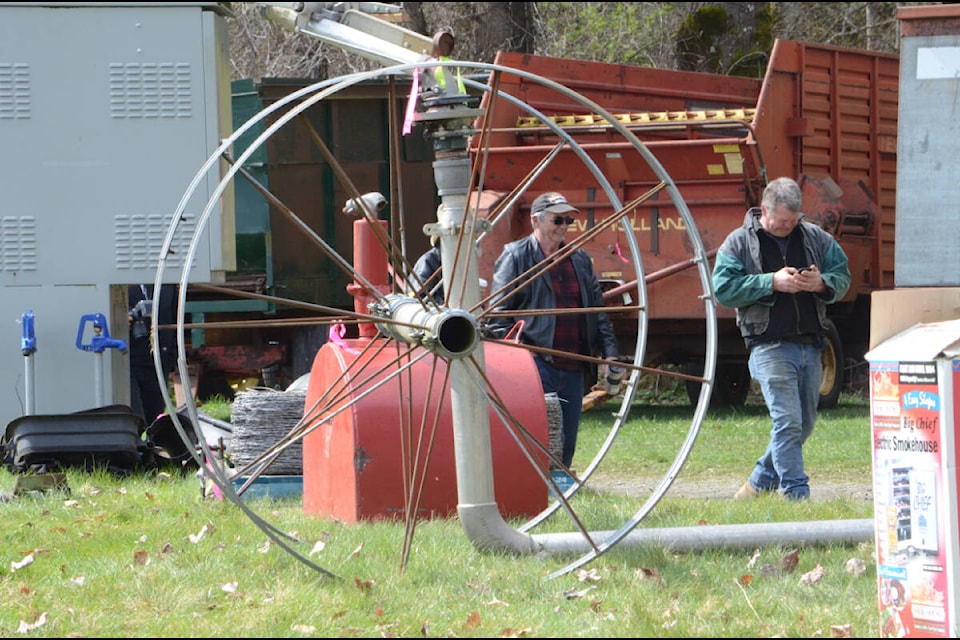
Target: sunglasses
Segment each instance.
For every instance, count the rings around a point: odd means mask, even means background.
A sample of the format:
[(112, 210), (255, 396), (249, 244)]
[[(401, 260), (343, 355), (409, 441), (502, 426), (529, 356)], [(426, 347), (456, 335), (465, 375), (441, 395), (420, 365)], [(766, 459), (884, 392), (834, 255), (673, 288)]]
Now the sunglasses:
[(569, 225), (574, 224), (575, 218), (568, 216), (563, 216), (557, 215), (553, 217), (552, 221), (554, 225), (559, 226), (563, 224)]

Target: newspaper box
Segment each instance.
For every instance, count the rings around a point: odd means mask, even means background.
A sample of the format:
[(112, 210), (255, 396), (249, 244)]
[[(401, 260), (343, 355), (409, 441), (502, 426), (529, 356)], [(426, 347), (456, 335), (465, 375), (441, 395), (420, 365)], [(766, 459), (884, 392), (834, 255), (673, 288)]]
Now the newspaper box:
[(870, 369), (870, 399), (872, 432), (877, 571), (881, 637), (957, 637), (960, 632), (958, 621), (958, 555), (960, 532), (958, 527), (957, 440), (958, 422), (954, 407), (960, 393), (960, 319), (942, 322), (918, 324), (886, 340), (866, 354)]

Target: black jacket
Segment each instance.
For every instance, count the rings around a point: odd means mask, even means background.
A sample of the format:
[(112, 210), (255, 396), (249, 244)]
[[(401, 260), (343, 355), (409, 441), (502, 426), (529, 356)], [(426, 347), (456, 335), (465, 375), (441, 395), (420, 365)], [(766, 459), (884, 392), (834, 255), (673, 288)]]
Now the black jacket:
[[(518, 276), (546, 259), (535, 237), (531, 234), (523, 239), (507, 244), (495, 263), (492, 287), (492, 292), (499, 292), (491, 302), (491, 307), (497, 311), (557, 308), (549, 270), (544, 272), (528, 283), (520, 282), (506, 290), (500, 291)], [(585, 341), (589, 345), (590, 355), (605, 357), (614, 357), (618, 355), (617, 344), (612, 324), (605, 312), (590, 312), (583, 314), (585, 322)], [(584, 250), (578, 249), (570, 257), (579, 283), (581, 307), (605, 307), (601, 289), (589, 256)], [(520, 338), (523, 343), (552, 349), (556, 319), (554, 315), (523, 316), (524, 328)], [(494, 318), (490, 326), (503, 330), (509, 330), (520, 318)], [(510, 296), (505, 295), (516, 289), (520, 291)]]
[[(149, 316), (142, 319), (146, 324), (147, 335), (136, 339), (131, 325), (131, 334), (128, 347), (132, 366), (141, 366), (153, 368), (152, 342), (149, 333), (153, 320)], [(176, 323), (177, 293), (177, 284), (163, 284), (161, 290), (158, 308), (150, 308), (151, 312), (156, 313), (158, 325), (168, 325)], [(170, 372), (175, 368), (177, 355), (176, 330), (161, 330), (157, 343), (161, 350), (161, 360), (164, 371)], [(128, 286), (129, 307), (132, 315), (137, 303), (143, 300), (153, 298), (153, 285), (144, 285), (142, 290), (140, 286)], [(143, 288), (147, 292), (145, 297)]]

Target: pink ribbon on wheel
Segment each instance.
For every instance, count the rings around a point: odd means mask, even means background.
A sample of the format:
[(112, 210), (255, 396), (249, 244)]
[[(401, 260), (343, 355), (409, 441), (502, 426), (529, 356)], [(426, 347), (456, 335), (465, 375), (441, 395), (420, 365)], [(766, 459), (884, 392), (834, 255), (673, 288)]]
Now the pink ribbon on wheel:
[(329, 335), (329, 340), (341, 348), (341, 349), (350, 353), (358, 353), (354, 348), (349, 347), (343, 338), (346, 332), (345, 325), (342, 323), (337, 323), (330, 326)]
[(401, 133), (405, 136), (411, 134), (415, 109), (419, 91), (419, 70), (414, 70), (412, 79), (410, 96), (409, 96), (405, 114), (405, 117)]

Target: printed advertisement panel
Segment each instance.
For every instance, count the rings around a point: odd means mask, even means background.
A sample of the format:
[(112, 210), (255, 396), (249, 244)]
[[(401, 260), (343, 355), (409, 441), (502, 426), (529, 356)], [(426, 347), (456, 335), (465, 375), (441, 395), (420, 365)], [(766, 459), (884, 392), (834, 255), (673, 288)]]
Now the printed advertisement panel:
[(948, 563), (945, 536), (946, 491), (944, 481), (945, 463), (950, 456), (943, 451), (942, 399), (939, 391), (937, 362), (870, 362), (875, 514), (877, 521), (877, 565), (882, 637), (949, 636), (950, 623), (947, 604), (949, 600)]

